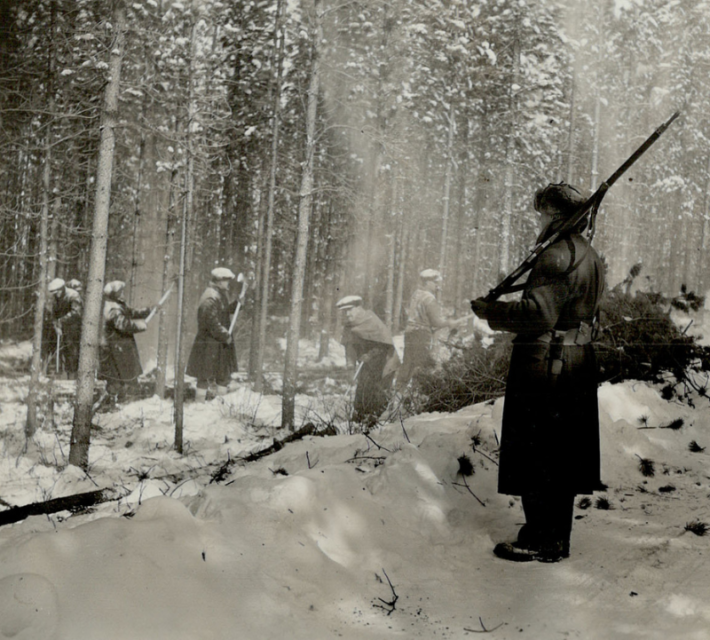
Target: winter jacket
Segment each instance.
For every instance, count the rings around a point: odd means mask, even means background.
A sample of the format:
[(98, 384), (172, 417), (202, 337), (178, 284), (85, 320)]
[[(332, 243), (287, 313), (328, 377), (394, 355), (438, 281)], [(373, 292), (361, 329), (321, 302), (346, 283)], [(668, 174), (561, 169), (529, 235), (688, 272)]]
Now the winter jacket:
[(346, 323), (341, 341), (351, 359), (361, 364), (357, 380), (353, 407), (355, 420), (364, 420), (370, 417), (377, 417), (386, 409), (388, 402), (387, 390), (390, 385), (399, 362), (390, 332), (386, 326), (374, 312), (367, 310), (358, 321)]
[(51, 297), (45, 317), (43, 340), (43, 357), (50, 360), (56, 359), (57, 333), (55, 327), (55, 323), (60, 327), (62, 334), (60, 339), (61, 359), (61, 368), (68, 373), (74, 375), (77, 371), (78, 365), (83, 307), (83, 302), (80, 294), (71, 288), (65, 287), (62, 297)]
[(590, 338), (594, 317), (604, 288), (604, 268), (600, 257), (583, 236), (573, 234), (559, 240), (542, 252), (532, 269), (520, 302), (492, 302), (486, 310), (487, 320), (493, 329), (516, 333), (506, 389), (500, 452), (499, 493), (520, 495), (553, 490), (589, 494), (600, 487), (600, 455), (596, 360)]
[(72, 289), (65, 287), (62, 297), (54, 298), (54, 303), (51, 307), (52, 315), (54, 321), (59, 323), (62, 327), (70, 325), (80, 325), (83, 311), (83, 304), (82, 299), (79, 293)]
[(213, 381), (223, 386), (228, 385), (232, 373), (238, 371), (238, 365), (234, 345), (230, 340), (229, 327), (232, 315), (236, 307), (237, 301), (230, 304), (226, 292), (211, 286), (207, 286), (200, 299), (197, 313), (198, 329), (189, 358), (186, 371), (188, 375), (196, 377), (200, 383)]
[(150, 314), (151, 308), (132, 309), (122, 300), (107, 297), (104, 301), (103, 312), (103, 325), (101, 339), (101, 363), (100, 374), (103, 379), (120, 382), (133, 382), (143, 373), (134, 334), (145, 331), (145, 322), (139, 322)]
[(423, 289), (416, 289), (412, 295), (407, 311), (407, 323), (405, 331), (426, 330), (432, 332), (442, 327), (449, 326), (447, 320), (443, 318), (439, 304), (437, 303), (435, 295), (431, 292)]

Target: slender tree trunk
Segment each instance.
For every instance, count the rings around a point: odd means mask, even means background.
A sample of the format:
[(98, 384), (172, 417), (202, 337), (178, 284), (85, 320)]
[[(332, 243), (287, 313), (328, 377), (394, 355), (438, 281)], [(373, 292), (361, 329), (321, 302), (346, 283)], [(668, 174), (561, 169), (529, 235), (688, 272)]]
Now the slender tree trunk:
[[(145, 167), (146, 145), (146, 135), (145, 131), (142, 127), (146, 117), (147, 103), (147, 93), (144, 93), (141, 110), (142, 108), (140, 139), (138, 157), (138, 169), (136, 181), (136, 192), (134, 201), (131, 255), (130, 283), (129, 296), (129, 304), (133, 304), (135, 297), (136, 280), (139, 261), (138, 251), (139, 249), (139, 231), (142, 212), (141, 208), (143, 175)], [(149, 58), (147, 50), (146, 52), (146, 60)]]
[(102, 117), (94, 216), (88, 279), (84, 307), (76, 399), (69, 457), (70, 464), (86, 469), (88, 464), (94, 383), (98, 364), (100, 331), (102, 318), (102, 295), (104, 283), (108, 225), (115, 143), (115, 129), (117, 125), (121, 66), (124, 48), (125, 12), (124, 3), (120, 0), (115, 5), (112, 22), (114, 33), (114, 41), (110, 47), (109, 80), (105, 88), (104, 107)]
[(393, 310), (394, 321), (393, 322), (393, 330), (396, 334), (401, 328), (400, 324), (402, 317), (404, 290), (407, 269), (409, 232), (409, 226), (402, 211), (398, 214), (399, 226), (399, 258), (397, 280)]
[(388, 241), (388, 256), (386, 290), (385, 317), (385, 324), (391, 331), (393, 328), (393, 321), (395, 286), (396, 252), (398, 224), (397, 226), (398, 216), (397, 212), (398, 208), (397, 177), (395, 173), (392, 182), (392, 195), (391, 210), (388, 222), (389, 232), (387, 237)]
[(181, 228), (180, 263), (178, 279), (178, 316), (175, 358), (174, 413), (175, 427), (175, 448), (178, 453), (183, 454), (184, 400), (184, 348), (183, 333), (185, 310), (185, 283), (187, 264), (188, 240), (190, 236), (190, 225), (193, 217), (194, 195), (194, 129), (196, 125), (196, 105), (194, 95), (194, 70), (196, 51), (196, 17), (192, 15), (190, 61), (188, 80), (188, 119), (186, 125), (186, 144), (187, 164), (185, 198), (182, 215)]
[[(39, 242), (39, 281), (37, 289), (34, 316), (34, 324), (33, 347), (29, 388), (27, 400), (27, 413), (25, 429), (25, 434), (27, 441), (33, 436), (38, 426), (37, 419), (37, 409), (40, 379), (42, 367), (41, 359), (44, 318), (47, 296), (49, 213), (49, 198), (51, 183), (51, 128), (47, 128), (47, 142), (45, 146), (44, 163), (42, 178), (43, 190), (40, 217)], [(49, 114), (53, 111), (50, 99)]]
[(322, 0), (315, 0), (313, 13), (315, 22), (311, 72), (308, 93), (306, 128), (306, 151), (301, 180), (295, 259), (293, 267), (290, 321), (288, 329), (283, 384), (282, 426), (293, 430), (295, 426), (295, 399), (297, 376), (298, 343), (300, 335), (300, 324), (309, 227), (309, 222), (312, 204), (313, 178), (317, 108), (320, 82), (320, 48), (322, 40), (321, 11)]
[[(37, 409), (42, 364), (41, 360), (45, 310), (47, 298), (48, 264), (48, 245), (52, 152), (52, 128), (50, 119), (54, 110), (53, 82), (54, 66), (54, 52), (50, 44), (46, 73), (47, 99), (47, 121), (42, 179), (42, 201), (40, 213), (39, 238), (39, 275), (34, 312), (33, 333), (33, 347), (30, 380), (27, 401), (27, 412), (25, 428), (26, 446), (38, 428)], [(54, 34), (55, 29), (56, 3), (51, 3), (51, 33)]]
[(599, 181), (599, 172), (598, 168), (600, 137), (601, 113), (602, 96), (601, 93), (601, 73), (598, 71), (603, 68), (604, 60), (604, 31), (603, 27), (604, 17), (604, 9), (603, 5), (599, 5), (598, 9), (599, 19), (597, 26), (598, 32), (598, 55), (595, 94), (592, 139), (592, 154), (590, 180), (590, 189), (592, 192), (596, 191)]
[(448, 115), (449, 124), (448, 131), (447, 153), (445, 174), (442, 215), (441, 228), (441, 241), (439, 255), (439, 262), (438, 269), (443, 277), (446, 272), (446, 260), (449, 218), (450, 214), (450, 202), (451, 186), (453, 170), (453, 146), (456, 127), (455, 122), (455, 114), (452, 106), (450, 105)]
[(48, 281), (53, 279), (59, 276), (58, 269), (59, 220), (59, 216), (60, 212), (57, 203), (59, 199), (57, 197), (49, 215), (49, 239), (47, 269), (47, 277)]
[(573, 184), (574, 176), (575, 154), (574, 155), (575, 135), (575, 79), (573, 73), (570, 83), (570, 112), (569, 119), (568, 142), (567, 163), (566, 180), (567, 184)]
[[(177, 170), (173, 167), (169, 183), (168, 206), (166, 219), (165, 252), (163, 257), (162, 290), (164, 293), (170, 285), (172, 280), (174, 255), (175, 251), (175, 229), (176, 225), (175, 206), (175, 198)], [(166, 379), (168, 356), (169, 333), (167, 326), (166, 307), (164, 306), (159, 312), (158, 344), (156, 370), (156, 382), (155, 393), (161, 399), (165, 397)]]
[[(700, 260), (705, 260), (710, 253), (710, 154), (707, 161), (705, 186), (702, 213), (702, 228), (700, 246)], [(708, 286), (708, 282), (707, 269), (700, 270), (699, 283), (700, 291), (703, 295)]]
[(510, 259), (510, 249), (512, 240), (511, 233), (511, 223), (513, 212), (513, 194), (515, 174), (515, 141), (517, 118), (517, 99), (516, 95), (520, 70), (521, 47), (518, 26), (519, 17), (515, 16), (516, 26), (514, 37), (513, 48), (512, 72), (509, 90), (509, 107), (511, 118), (510, 127), (507, 138), (504, 196), (504, 209), (502, 215), (499, 244), (499, 272), (508, 274)]
[(271, 269), (272, 253), (272, 243), (274, 227), (276, 183), (278, 164), (278, 152), (281, 112), (281, 90), (283, 70), (284, 44), (285, 39), (281, 31), (281, 24), (280, 20), (282, 4), (279, 0), (277, 7), (277, 13), (275, 27), (275, 39), (279, 41), (276, 65), (276, 84), (274, 92), (274, 97), (272, 119), (271, 162), (270, 167), (267, 210), (264, 228), (264, 245), (261, 266), (260, 294), (259, 298), (260, 306), (255, 314), (258, 319), (258, 336), (253, 375), (255, 391), (260, 393), (263, 389), (263, 375), (264, 354), (268, 321), (269, 291), (269, 274)]

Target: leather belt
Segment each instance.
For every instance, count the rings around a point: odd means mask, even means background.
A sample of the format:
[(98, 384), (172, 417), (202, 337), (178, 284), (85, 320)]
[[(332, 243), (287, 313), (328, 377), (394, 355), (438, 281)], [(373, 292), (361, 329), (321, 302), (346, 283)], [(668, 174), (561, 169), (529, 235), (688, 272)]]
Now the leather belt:
[(553, 342), (565, 346), (582, 346), (592, 342), (592, 326), (582, 321), (579, 327), (573, 328), (565, 331), (559, 330), (553, 330), (543, 333), (535, 339), (537, 341), (549, 344)]

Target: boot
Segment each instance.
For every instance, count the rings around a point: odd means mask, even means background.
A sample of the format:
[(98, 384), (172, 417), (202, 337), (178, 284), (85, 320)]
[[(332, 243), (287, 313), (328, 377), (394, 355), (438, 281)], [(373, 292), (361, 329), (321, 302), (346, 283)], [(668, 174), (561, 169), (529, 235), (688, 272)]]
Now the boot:
[(494, 554), (499, 558), (515, 562), (524, 562), (537, 561), (545, 563), (555, 563), (569, 557), (569, 544), (561, 541), (542, 545), (538, 548), (524, 548), (518, 545), (517, 541), (513, 543), (507, 542), (497, 544), (494, 548)]
[(198, 387), (197, 389), (196, 387), (195, 400), (197, 402), (206, 402), (207, 388), (202, 388)]

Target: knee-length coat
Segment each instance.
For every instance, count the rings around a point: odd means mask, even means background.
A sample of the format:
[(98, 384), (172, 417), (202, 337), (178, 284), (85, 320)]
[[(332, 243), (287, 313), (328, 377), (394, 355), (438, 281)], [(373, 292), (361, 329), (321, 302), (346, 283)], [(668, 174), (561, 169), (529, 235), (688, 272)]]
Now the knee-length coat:
[[(590, 329), (604, 288), (604, 267), (598, 254), (580, 234), (572, 234), (555, 243), (542, 252), (532, 270), (520, 301), (491, 303), (486, 310), (487, 320), (493, 329), (516, 333), (506, 389), (500, 450), (499, 493), (518, 495), (554, 490), (580, 494), (590, 493), (600, 488), (600, 455), (596, 360), (592, 343), (562, 345), (559, 335), (584, 323)], [(551, 332), (557, 332), (557, 338), (545, 343)]]
[(103, 314), (103, 328), (101, 340), (101, 352), (100, 375), (103, 379), (125, 382), (135, 381), (142, 373), (142, 369), (138, 350), (134, 335), (145, 330), (145, 323), (135, 321), (145, 319), (150, 313), (151, 307), (136, 309), (131, 308), (122, 300), (107, 297), (104, 301)]
[(345, 347), (349, 358), (361, 364), (356, 385), (353, 406), (355, 419), (360, 420), (379, 416), (386, 408), (389, 400), (387, 392), (399, 362), (390, 331), (374, 312), (368, 310), (356, 321), (346, 321), (341, 342)]
[(235, 349), (230, 339), (229, 328), (232, 314), (236, 307), (237, 301), (230, 303), (227, 297), (227, 293), (216, 287), (208, 286), (200, 298), (198, 309), (198, 329), (189, 358), (186, 371), (188, 375), (195, 377), (200, 381), (215, 381), (219, 384), (228, 384), (232, 372), (238, 371), (238, 365)]

